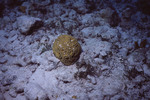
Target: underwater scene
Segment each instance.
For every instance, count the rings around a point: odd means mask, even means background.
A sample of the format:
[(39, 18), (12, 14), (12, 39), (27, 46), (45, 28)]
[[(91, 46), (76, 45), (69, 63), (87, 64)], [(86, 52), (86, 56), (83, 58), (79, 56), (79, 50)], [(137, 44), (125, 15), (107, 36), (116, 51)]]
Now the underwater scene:
[(0, 100), (150, 100), (150, 0), (0, 0)]

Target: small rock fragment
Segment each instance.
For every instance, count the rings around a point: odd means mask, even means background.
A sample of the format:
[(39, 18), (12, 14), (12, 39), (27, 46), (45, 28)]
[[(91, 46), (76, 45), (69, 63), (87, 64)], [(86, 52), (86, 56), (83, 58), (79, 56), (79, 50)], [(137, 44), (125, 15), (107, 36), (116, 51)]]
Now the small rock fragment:
[(4, 86), (11, 85), (13, 82), (17, 77), (18, 76), (14, 75), (12, 76), (11, 74), (10, 76), (6, 76), (6, 77), (2, 79), (1, 84)]
[(14, 89), (10, 89), (9, 91), (9, 95), (14, 98), (16, 98), (17, 94)]
[(17, 22), (18, 28), (21, 33), (25, 35), (30, 35), (31, 34), (43, 25), (43, 21), (42, 23), (41, 19), (32, 17), (24, 16), (19, 17), (17, 18)]
[[(30, 100), (49, 100), (45, 90), (39, 85), (34, 83), (30, 83), (28, 84), (27, 84), (25, 88), (25, 92), (24, 92), (26, 97)], [(32, 87), (32, 88), (31, 89), (31, 87)]]
[(5, 99), (2, 93), (0, 93), (0, 100), (5, 100)]

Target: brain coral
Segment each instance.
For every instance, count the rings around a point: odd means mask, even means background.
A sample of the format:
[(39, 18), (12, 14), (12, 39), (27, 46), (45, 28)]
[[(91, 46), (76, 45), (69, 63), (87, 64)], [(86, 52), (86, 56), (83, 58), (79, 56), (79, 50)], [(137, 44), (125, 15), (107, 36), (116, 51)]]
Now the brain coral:
[(73, 37), (68, 35), (62, 35), (58, 37), (55, 41), (53, 45), (53, 52), (57, 59), (58, 58), (63, 64), (68, 66), (73, 64), (77, 61), (80, 56), (81, 51), (81, 47), (77, 40)]

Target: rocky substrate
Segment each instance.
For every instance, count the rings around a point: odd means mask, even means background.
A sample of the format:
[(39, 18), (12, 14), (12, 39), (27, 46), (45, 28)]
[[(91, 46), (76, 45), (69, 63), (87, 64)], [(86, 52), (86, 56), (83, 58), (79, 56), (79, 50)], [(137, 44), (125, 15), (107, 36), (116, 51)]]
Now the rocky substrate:
[[(98, 0), (100, 1), (92, 0), (55, 0), (57, 1), (49, 0), (12, 0), (17, 3), (14, 3), (10, 0), (2, 0), (0, 3), (0, 100), (75, 100), (73, 99), (80, 100), (150, 100), (150, 19), (149, 12), (144, 10), (147, 9), (142, 6), (144, 5), (148, 8), (148, 0), (144, 0), (145, 2), (141, 0)], [(54, 55), (52, 49), (53, 42), (58, 36), (63, 34), (67, 34), (76, 38), (82, 47), (82, 52), (79, 59), (75, 64), (68, 66), (64, 66)]]

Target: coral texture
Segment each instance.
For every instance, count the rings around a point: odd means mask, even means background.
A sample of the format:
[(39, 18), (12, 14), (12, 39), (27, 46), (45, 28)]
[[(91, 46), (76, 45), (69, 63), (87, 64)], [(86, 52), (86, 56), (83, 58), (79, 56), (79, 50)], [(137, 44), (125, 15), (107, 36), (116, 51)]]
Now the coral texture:
[(73, 37), (68, 35), (62, 35), (58, 37), (55, 41), (53, 45), (53, 52), (57, 59), (58, 58), (63, 64), (68, 66), (71, 65), (77, 61), (80, 55), (81, 51), (81, 47), (77, 40)]

